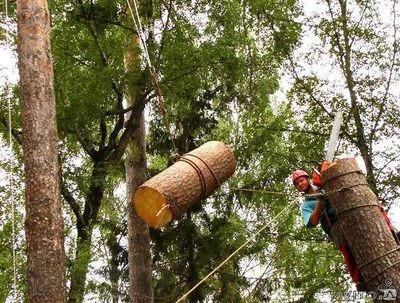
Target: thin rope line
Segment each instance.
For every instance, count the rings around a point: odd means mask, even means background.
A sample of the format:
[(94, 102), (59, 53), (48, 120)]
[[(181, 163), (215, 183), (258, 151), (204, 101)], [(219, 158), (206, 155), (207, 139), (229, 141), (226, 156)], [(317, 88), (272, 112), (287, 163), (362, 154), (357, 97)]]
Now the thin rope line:
[(378, 273), (371, 277), (367, 279), (364, 283), (366, 284), (370, 282), (372, 280), (376, 278), (382, 274), (384, 272), (399, 264), (400, 264), (400, 261), (396, 262), (395, 263), (390, 265), (386, 267)]
[(159, 211), (158, 211), (156, 215), (157, 217), (167, 208), (169, 208), (169, 204), (164, 205)]
[(127, 2), (130, 12), (132, 18), (135, 26), (137, 30), (140, 40), (142, 47), (145, 53), (145, 57), (148, 65), (151, 70), (153, 67), (150, 58), (146, 43), (145, 44), (145, 40), (143, 36), (143, 32), (142, 27), (139, 16), (137, 7), (136, 2), (135, 0), (132, 1), (134, 5), (135, 11), (135, 13), (137, 17), (137, 20), (136, 18), (133, 11), (129, 0), (127, 0)]
[(170, 208), (170, 206), (171, 205), (167, 204), (165, 205), (157, 212), (156, 217), (158, 217), (155, 228), (160, 228), (161, 226), (161, 222), (163, 222), (166, 215), (166, 211), (164, 211), (168, 208)]
[[(12, 290), (14, 298), (16, 300), (17, 282), (16, 256), (16, 221), (15, 217), (16, 215), (15, 208), (15, 204), (13, 188), (12, 171), (9, 174), (9, 193), (11, 201), (12, 211), (12, 241), (13, 269), (13, 288)], [(7, 93), (8, 119), (8, 131), (9, 139), (10, 165), (10, 170), (13, 164), (12, 157), (13, 152), (12, 151), (13, 142), (12, 141), (12, 114), (11, 103), (10, 98), (8, 94), (8, 87), (7, 89)]]
[(139, 27), (139, 33), (141, 37), (142, 41), (146, 56), (147, 56), (148, 64), (150, 69), (153, 69), (153, 65), (152, 65), (147, 45), (145, 42), (147, 40), (145, 40), (143, 28), (141, 23), (139, 14), (138, 10), (138, 6), (136, 2), (136, 0), (133, 0), (134, 8), (135, 8), (135, 12), (137, 19)]
[(292, 202), (281, 211), (273, 218), (269, 221), (260, 229), (255, 233), (244, 243), (232, 253), (211, 272), (201, 280), (191, 289), (175, 302), (177, 303), (181, 302), (191, 293), (206, 280), (212, 275), (226, 263), (235, 255), (242, 249), (252, 241), (256, 238), (255, 237), (268, 227), (269, 227), (272, 222), (273, 222), (282, 214), (287, 210), (291, 208), (294, 204), (294, 202)]
[(352, 211), (352, 210), (367, 207), (377, 207), (381, 209), (381, 206), (379, 204), (375, 203), (370, 203), (368, 204), (358, 205), (350, 207), (341, 211), (336, 214), (336, 218), (344, 213)]
[(260, 192), (268, 194), (278, 195), (289, 196), (296, 196), (292, 193), (278, 192), (264, 190), (262, 189), (256, 189), (238, 188), (229, 188), (232, 189), (234, 191), (254, 192)]
[(151, 79), (154, 87), (159, 104), (161, 112), (163, 116), (164, 123), (173, 146), (174, 153), (178, 154), (176, 145), (172, 135), (168, 118), (166, 113), (164, 99), (158, 81), (158, 75), (154, 67), (151, 62), (150, 56), (145, 39), (141, 22), (138, 10), (138, 6), (136, 0), (132, 0), (134, 6), (136, 17), (136, 19), (134, 15), (132, 8), (130, 4), (130, 0), (126, 0), (130, 11), (130, 13), (137, 31), (142, 48), (144, 51), (144, 55), (146, 60), (149, 67)]
[(343, 174), (340, 174), (333, 176), (329, 179), (324, 181), (324, 185), (323, 186), (325, 187), (327, 183), (328, 183), (342, 176), (344, 176), (350, 174), (357, 173), (363, 175), (362, 170), (358, 169), (360, 170), (351, 171), (342, 173)]
[(207, 186), (204, 175), (203, 174), (199, 166), (193, 161), (187, 158), (183, 157), (182, 157), (177, 161), (180, 161), (189, 164), (196, 172), (199, 178), (200, 183), (201, 187), (200, 199), (204, 199), (206, 196), (207, 190), (206, 186)]

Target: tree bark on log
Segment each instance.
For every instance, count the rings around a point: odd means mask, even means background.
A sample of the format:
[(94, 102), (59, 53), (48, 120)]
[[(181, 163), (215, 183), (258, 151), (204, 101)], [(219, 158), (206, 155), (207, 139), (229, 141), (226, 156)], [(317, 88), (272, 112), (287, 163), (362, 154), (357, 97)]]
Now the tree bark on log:
[(397, 298), (389, 302), (400, 302), (400, 248), (395, 241), (382, 214), (381, 205), (377, 198), (370, 188), (355, 159), (349, 158), (347, 159), (342, 159), (322, 173), (322, 179), (327, 195), (328, 199), (335, 211), (341, 228), (344, 231), (345, 237), (359, 267), (367, 289), (374, 302), (387, 302), (388, 290), (392, 289), (397, 292)]
[(210, 141), (189, 153), (184, 155), (174, 164), (139, 187), (135, 193), (134, 206), (139, 216), (152, 227), (158, 228), (168, 223), (183, 214), (187, 209), (198, 201), (211, 195), (216, 188), (234, 174), (236, 167), (236, 160), (231, 150), (224, 143), (217, 141)]
[(56, 109), (54, 89), (53, 70), (50, 43), (50, 20), (46, 0), (29, 1), (25, 0), (17, 0), (18, 26), (18, 46), (21, 98), (21, 110), (23, 122), (23, 150), (25, 170), (25, 202), (26, 216), (25, 225), (27, 252), (27, 269), (28, 301), (33, 303), (60, 302), (66, 302), (66, 282), (63, 225), (61, 213), (58, 155), (58, 139), (56, 123)]

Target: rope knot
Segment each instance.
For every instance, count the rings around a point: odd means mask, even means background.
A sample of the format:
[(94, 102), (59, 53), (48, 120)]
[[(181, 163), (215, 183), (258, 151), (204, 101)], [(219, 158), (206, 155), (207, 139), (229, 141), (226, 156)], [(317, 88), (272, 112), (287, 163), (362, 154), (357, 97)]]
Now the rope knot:
[(171, 163), (176, 163), (181, 157), (181, 155), (179, 153), (175, 152), (170, 156), (170, 159)]

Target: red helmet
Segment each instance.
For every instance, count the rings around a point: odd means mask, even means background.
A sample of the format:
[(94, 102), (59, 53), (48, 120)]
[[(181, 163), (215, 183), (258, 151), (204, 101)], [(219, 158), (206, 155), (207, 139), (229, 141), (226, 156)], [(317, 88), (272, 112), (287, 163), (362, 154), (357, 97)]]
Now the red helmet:
[(307, 172), (306, 172), (303, 170), (297, 170), (292, 173), (292, 179), (293, 185), (297, 179), (301, 177), (305, 177), (310, 178), (310, 177)]

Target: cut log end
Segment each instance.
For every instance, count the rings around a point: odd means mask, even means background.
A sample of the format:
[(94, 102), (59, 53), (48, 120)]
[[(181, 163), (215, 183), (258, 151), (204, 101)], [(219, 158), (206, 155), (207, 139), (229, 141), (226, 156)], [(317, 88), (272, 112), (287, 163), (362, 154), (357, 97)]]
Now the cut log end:
[(155, 228), (159, 228), (172, 221), (173, 217), (172, 213), (166, 200), (164, 196), (152, 187), (142, 186), (136, 191), (134, 199), (134, 206), (139, 217), (144, 221), (151, 227)]

